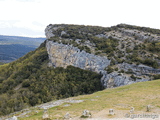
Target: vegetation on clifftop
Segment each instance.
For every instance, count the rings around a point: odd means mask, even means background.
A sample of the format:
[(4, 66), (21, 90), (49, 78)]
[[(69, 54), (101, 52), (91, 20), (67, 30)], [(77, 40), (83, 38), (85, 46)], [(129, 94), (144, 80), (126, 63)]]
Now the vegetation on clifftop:
[[(155, 41), (156, 40), (149, 40), (144, 37), (144, 39), (142, 40), (137, 40), (141, 37), (137, 36), (142, 31), (147, 33), (143, 33), (145, 37), (145, 35), (150, 36), (150, 34), (157, 35), (159, 35), (160, 31), (160, 30), (129, 25), (121, 24), (109, 28), (105, 27), (93, 26), (75, 25), (55, 24), (56, 25), (51, 25), (53, 30), (52, 33), (55, 35), (49, 39), (49, 40), (60, 43), (72, 45), (79, 48), (81, 50), (98, 55), (106, 56), (110, 59), (111, 59), (113, 64), (122, 63), (124, 62), (138, 64), (142, 64), (156, 68), (160, 67), (158, 63), (159, 61), (160, 63), (160, 39)], [(136, 33), (123, 33), (123, 30), (120, 28), (126, 29), (124, 30), (131, 32), (128, 30), (138, 30), (138, 32), (136, 36)], [(116, 36), (122, 35), (120, 34), (123, 34), (124, 38), (122, 37), (117, 38)], [(109, 32), (112, 33), (110, 36), (106, 36)], [(128, 34), (134, 34), (129, 36), (128, 35)]]

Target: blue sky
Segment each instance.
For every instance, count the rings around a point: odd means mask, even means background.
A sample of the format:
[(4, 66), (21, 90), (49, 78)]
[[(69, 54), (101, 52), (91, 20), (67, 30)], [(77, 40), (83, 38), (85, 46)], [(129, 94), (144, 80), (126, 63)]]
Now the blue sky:
[(0, 35), (14, 35), (18, 36), (39, 37), (45, 37), (44, 30), (48, 24), (59, 24), (63, 23), (68, 24), (93, 25), (108, 27), (122, 23), (128, 24), (148, 27), (160, 29), (160, 23), (159, 25), (160, 18), (159, 13), (160, 9), (159, 4), (160, 6), (160, 0), (0, 0)]

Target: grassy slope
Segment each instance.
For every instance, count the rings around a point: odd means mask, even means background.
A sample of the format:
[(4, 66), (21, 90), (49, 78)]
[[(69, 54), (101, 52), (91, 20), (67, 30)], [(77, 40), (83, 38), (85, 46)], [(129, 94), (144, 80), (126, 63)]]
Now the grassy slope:
[[(94, 93), (95, 94), (86, 95), (82, 95), (77, 97), (73, 97), (73, 99), (82, 100), (84, 100), (84, 102), (80, 103), (74, 103), (70, 105), (72, 106), (64, 107), (64, 105), (68, 103), (65, 103), (57, 107), (50, 108), (48, 111), (51, 119), (61, 118), (68, 112), (70, 113), (72, 117), (79, 116), (83, 113), (81, 112), (86, 109), (91, 111), (91, 113), (95, 114), (106, 109), (108, 109), (112, 108), (116, 110), (118, 110), (125, 111), (125, 110), (129, 111), (132, 106), (135, 108), (135, 111), (146, 111), (146, 106), (149, 105), (153, 106), (152, 110), (153, 109), (157, 109), (160, 111), (160, 85), (160, 80), (154, 80), (156, 81), (152, 81), (137, 83), (130, 85), (120, 87), (109, 89), (108, 89)], [(38, 109), (39, 113), (35, 113), (33, 112), (30, 114), (31, 116), (27, 118), (20, 118), (23, 120), (36, 120), (34, 119), (40, 120), (42, 117), (42, 111), (44, 110), (39, 110)], [(105, 114), (107, 114), (108, 111), (107, 110)]]

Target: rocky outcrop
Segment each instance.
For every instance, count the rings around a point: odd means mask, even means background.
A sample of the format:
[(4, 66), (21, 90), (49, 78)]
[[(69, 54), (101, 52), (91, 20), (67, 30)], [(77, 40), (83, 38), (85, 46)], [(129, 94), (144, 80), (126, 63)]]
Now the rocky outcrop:
[(116, 39), (123, 40), (127, 39), (136, 40), (143, 41), (147, 40), (152, 41), (158, 41), (160, 40), (160, 36), (146, 32), (141, 31), (134, 29), (130, 29), (120, 28), (116, 29), (118, 30), (113, 30), (109, 32), (105, 32), (105, 35), (101, 34), (103, 35), (97, 35), (97, 37), (112, 37)]
[[(78, 45), (87, 46), (92, 49), (95, 45), (95, 44), (89, 42), (91, 41), (87, 40), (83, 43), (82, 44), (81, 39), (71, 39), (69, 38), (65, 39), (61, 36), (68, 33), (64, 31), (63, 32), (64, 28), (64, 26), (53, 25), (49, 25), (45, 30), (47, 39), (46, 46), (49, 57), (50, 63), (49, 61), (49, 66), (58, 67), (63, 67), (65, 68), (70, 65), (76, 67), (78, 67), (85, 70), (90, 70), (99, 73), (103, 75), (101, 79), (101, 81), (104, 87), (109, 88), (114, 87), (131, 84), (137, 82), (147, 81), (152, 79), (151, 75), (160, 74), (160, 69), (156, 69), (140, 64), (140, 65), (124, 63), (120, 63), (113, 66), (115, 69), (117, 66), (118, 70), (116, 71), (114, 70), (113, 72), (109, 73), (108, 74), (107, 69), (110, 64), (111, 60), (110, 60), (105, 56), (100, 56), (85, 52), (85, 51), (81, 50), (78, 48), (68, 44), (62, 44), (62, 41), (75, 41)], [(155, 41), (159, 40), (159, 36), (143, 32), (141, 32), (137, 30), (132, 30), (121, 28), (117, 29), (119, 30), (113, 31), (113, 30), (106, 32), (103, 33), (105, 34), (99, 34), (95, 35), (96, 37), (101, 38), (107, 38), (111, 36), (112, 37), (118, 39), (120, 43), (122, 42), (126, 42), (125, 39), (129, 39), (134, 41), (137, 38), (140, 43), (146, 40)], [(57, 41), (59, 42), (53, 42), (55, 41), (50, 39), (56, 36)], [(57, 33), (58, 28), (63, 28), (63, 30)]]
[[(90, 70), (99, 73), (103, 74), (104, 75), (102, 76), (106, 76), (107, 72), (106, 73), (105, 69), (109, 64), (110, 66), (110, 60), (106, 57), (102, 57), (92, 54), (87, 53), (84, 51), (82, 51), (76, 47), (74, 47), (71, 45), (67, 45), (61, 44), (51, 41), (47, 41), (46, 45), (49, 57), (50, 63), (49, 61), (49, 66), (58, 67), (63, 67), (65, 68), (70, 65), (81, 68), (81, 69)], [(105, 77), (103, 77), (102, 81), (103, 80), (104, 82)]]
[(140, 64), (140, 65), (131, 64), (125, 63), (123, 63), (119, 65), (119, 68), (122, 69), (127, 72), (128, 71), (133, 73), (134, 74), (138, 75), (138, 76), (150, 74), (160, 74), (160, 69), (155, 69), (151, 67), (144, 65)]
[(52, 32), (53, 30), (54, 29), (56, 30), (58, 28), (54, 28), (53, 29), (52, 25), (48, 25), (46, 29), (45, 30), (45, 34), (47, 39), (48, 39), (55, 36)]
[[(54, 26), (51, 24), (47, 26), (45, 30), (45, 34), (47, 39), (51, 39), (50, 38), (55, 36), (55, 34), (53, 34), (53, 31), (55, 31), (60, 28), (62, 27), (60, 26)], [(64, 31), (62, 31), (61, 34), (61, 36), (67, 33)], [(63, 26), (63, 25), (62, 24), (62, 26)]]
[[(49, 61), (49, 66), (58, 67), (63, 67), (65, 68), (70, 65), (81, 68), (82, 69), (89, 70), (102, 74), (103, 76), (101, 79), (102, 84), (107, 88), (112, 87), (120, 86), (130, 84), (135, 82), (129, 76), (122, 74), (117, 73), (119, 72), (113, 72), (109, 74), (108, 75), (106, 70), (105, 70), (110, 64), (110, 60), (106, 57), (102, 57), (92, 54), (87, 53), (84, 51), (79, 51), (81, 50), (76, 47), (71, 46), (73, 45), (67, 45), (61, 44), (51, 41), (47, 41), (46, 45), (49, 57), (50, 63)], [(138, 81), (146, 81), (149, 79), (141, 79)], [(122, 68), (126, 69), (124, 64)], [(121, 64), (120, 67), (122, 66)]]
[(107, 57), (103, 57), (97, 56), (93, 54), (86, 53), (85, 51), (82, 51), (76, 47), (71, 46), (73, 45), (68, 45), (60, 44), (55, 42), (49, 41), (47, 41), (47, 45), (46, 43), (47, 49), (49, 56), (50, 61), (49, 66), (59, 67), (63, 67), (65, 68), (70, 65), (81, 68), (82, 69), (94, 71), (99, 73), (104, 71), (105, 68), (109, 65), (110, 65), (110, 60), (107, 59)]

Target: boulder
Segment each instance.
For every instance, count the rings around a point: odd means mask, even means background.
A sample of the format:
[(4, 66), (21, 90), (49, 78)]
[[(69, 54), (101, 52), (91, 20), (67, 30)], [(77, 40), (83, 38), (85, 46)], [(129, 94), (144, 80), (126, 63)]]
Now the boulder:
[(114, 110), (115, 109), (109, 109), (109, 115), (115, 115)]
[(48, 110), (46, 109), (44, 109), (42, 119), (45, 120), (49, 120), (50, 119), (48, 114)]
[(151, 106), (149, 105), (147, 105), (146, 110), (146, 112), (150, 112), (151, 110)]
[(91, 115), (90, 111), (86, 110), (84, 110), (82, 114), (81, 118), (87, 118), (91, 117)]
[(131, 107), (130, 112), (132, 115), (134, 112), (134, 107)]
[(64, 119), (70, 119), (71, 118), (69, 113), (68, 112), (64, 115)]

